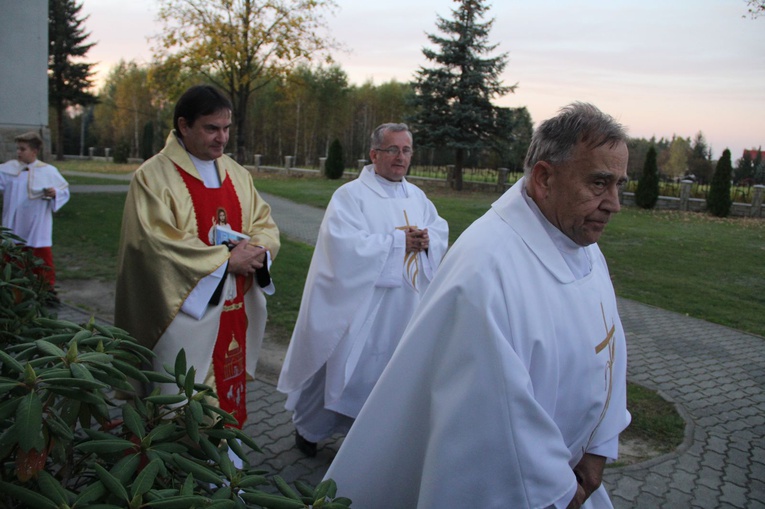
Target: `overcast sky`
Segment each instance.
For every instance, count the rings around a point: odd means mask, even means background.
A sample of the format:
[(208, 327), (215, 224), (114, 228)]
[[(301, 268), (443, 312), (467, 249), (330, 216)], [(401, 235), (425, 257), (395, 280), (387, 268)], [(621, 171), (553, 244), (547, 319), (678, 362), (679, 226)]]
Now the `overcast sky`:
[[(496, 100), (500, 106), (527, 107), (535, 124), (553, 115), (562, 106), (576, 100), (590, 101), (625, 124), (633, 137), (693, 137), (702, 130), (717, 159), (725, 148), (730, 148), (735, 163), (744, 149), (765, 146), (765, 17), (754, 20), (748, 18), (746, 0), (495, 0), (487, 17), (495, 19), (489, 41), (499, 44), (497, 51), (510, 54), (504, 75), (505, 85), (519, 84), (515, 93)], [(333, 37), (347, 49), (333, 55), (354, 84), (410, 81), (416, 68), (429, 65), (420, 51), (428, 44), (426, 33), (436, 33), (436, 15), (451, 18), (451, 10), (458, 4), (452, 0), (337, 0), (338, 8), (326, 18)], [(83, 13), (90, 16), (84, 25), (91, 34), (89, 42), (98, 42), (88, 54), (88, 61), (96, 62), (100, 80), (121, 58), (147, 64), (151, 59), (151, 44), (146, 38), (159, 33), (161, 26), (156, 22), (157, 4), (155, 0), (84, 0)]]

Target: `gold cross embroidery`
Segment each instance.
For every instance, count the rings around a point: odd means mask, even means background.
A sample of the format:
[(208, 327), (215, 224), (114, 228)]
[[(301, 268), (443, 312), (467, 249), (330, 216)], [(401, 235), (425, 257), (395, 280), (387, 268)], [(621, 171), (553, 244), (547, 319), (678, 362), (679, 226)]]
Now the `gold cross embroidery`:
[(609, 329), (603, 305), (602, 303), (600, 304), (606, 335), (605, 339), (595, 347), (595, 353), (598, 354), (608, 347), (609, 359), (607, 363), (604, 375), (607, 394), (605, 403), (597, 423), (590, 436), (588, 443), (583, 452), (587, 449), (592, 441), (597, 430), (604, 419), (609, 407), (613, 389), (613, 367), (615, 360), (615, 356), (616, 342), (614, 341), (615, 327), (614, 322)]

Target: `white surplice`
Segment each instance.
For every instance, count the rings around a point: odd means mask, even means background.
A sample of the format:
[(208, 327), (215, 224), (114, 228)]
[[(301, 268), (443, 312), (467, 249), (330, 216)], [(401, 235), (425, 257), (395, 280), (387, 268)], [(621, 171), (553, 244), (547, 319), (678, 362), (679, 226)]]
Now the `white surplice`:
[[(66, 204), (70, 197), (68, 183), (55, 167), (38, 160), (28, 165), (16, 160), (12, 160), (0, 165), (0, 191), (3, 195), (2, 225), (10, 229), (18, 236), (25, 240), (28, 247), (39, 248), (52, 246), (52, 234), (53, 214)], [(45, 188), (55, 188), (56, 196), (50, 200), (43, 197)]]
[[(295, 403), (313, 375), (327, 374), (323, 386), (323, 408), (346, 416), (355, 417), (399, 341), (407, 322), (445, 252), (448, 244), (448, 226), (422, 191), (404, 180), (391, 190), (374, 172), (374, 165), (368, 165), (359, 178), (344, 185), (335, 192), (324, 216), (306, 282), (298, 317), (279, 380), (278, 390), (289, 394), (287, 408), (294, 411)], [(429, 250), (406, 259), (404, 229), (408, 226), (429, 230)], [(316, 434), (308, 433), (308, 439), (319, 440)]]
[[(576, 482), (572, 469), (586, 452), (615, 459), (618, 453), (618, 436), (631, 420), (626, 407), (626, 343), (605, 259), (596, 244), (581, 249), (589, 273), (576, 277), (542, 222), (546, 220), (525, 201), (521, 180), (493, 204), (492, 208), (465, 231), (447, 254), (392, 358), (351, 429), (325, 477), (336, 480), (339, 493), (365, 509), (396, 507), (417, 508), (472, 507), (488, 508), (565, 507), (575, 494)], [(584, 507), (599, 508), (612, 507), (603, 486), (592, 495)]]

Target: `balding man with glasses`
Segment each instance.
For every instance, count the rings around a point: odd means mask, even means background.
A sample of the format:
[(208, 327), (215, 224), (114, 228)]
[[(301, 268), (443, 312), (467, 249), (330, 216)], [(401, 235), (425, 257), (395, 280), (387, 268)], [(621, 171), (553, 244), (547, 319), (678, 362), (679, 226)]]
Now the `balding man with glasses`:
[(391, 357), (415, 308), (446, 251), (448, 240), (448, 227), (424, 192), (405, 179), (413, 155), (412, 136), (406, 124), (387, 123), (377, 127), (371, 135), (370, 165), (365, 166), (357, 179), (343, 185), (335, 192), (326, 210), (307, 278), (299, 314), (278, 384), (278, 390), (289, 395), (285, 407), (293, 413), (296, 445), (307, 456), (317, 455), (317, 442), (335, 434), (347, 432)]

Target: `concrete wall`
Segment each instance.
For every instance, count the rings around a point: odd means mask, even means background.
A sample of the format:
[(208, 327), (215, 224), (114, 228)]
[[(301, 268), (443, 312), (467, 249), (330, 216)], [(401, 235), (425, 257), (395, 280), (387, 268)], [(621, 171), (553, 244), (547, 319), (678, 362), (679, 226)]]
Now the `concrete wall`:
[(13, 139), (16, 135), (33, 130), (38, 131), (46, 142), (44, 154), (49, 155), (50, 135), (48, 127), (48, 80), (47, 76), (48, 56), (48, 0), (0, 0), (0, 83), (0, 161), (4, 161), (15, 157), (15, 144)]

